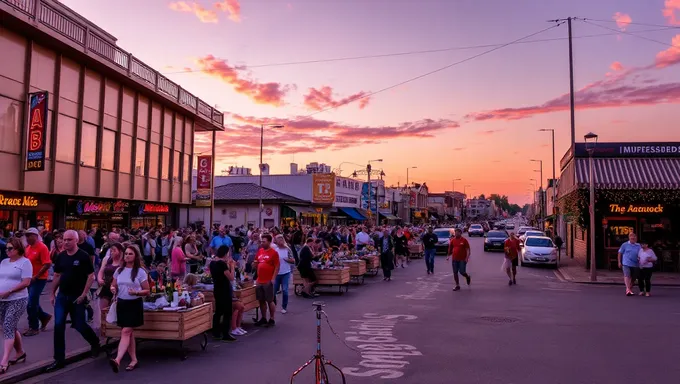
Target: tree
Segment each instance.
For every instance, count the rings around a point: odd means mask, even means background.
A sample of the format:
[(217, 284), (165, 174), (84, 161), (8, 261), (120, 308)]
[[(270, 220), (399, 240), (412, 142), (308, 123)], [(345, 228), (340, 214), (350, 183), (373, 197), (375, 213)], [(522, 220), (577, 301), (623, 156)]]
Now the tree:
[(528, 211), (530, 207), (530, 205), (529, 204), (525, 204), (522, 208), (522, 213), (525, 217), (526, 216)]
[(479, 197), (480, 200), (485, 200), (486, 198), (484, 194), (480, 194)]

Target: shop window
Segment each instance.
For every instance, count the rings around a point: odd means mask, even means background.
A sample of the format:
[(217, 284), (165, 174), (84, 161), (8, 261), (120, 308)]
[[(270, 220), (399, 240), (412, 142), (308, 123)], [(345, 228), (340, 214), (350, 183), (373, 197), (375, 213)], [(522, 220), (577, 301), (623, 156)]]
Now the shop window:
[(164, 180), (169, 180), (170, 176), (170, 165), (172, 164), (172, 160), (170, 156), (170, 150), (171, 149), (163, 147), (162, 160), (162, 171), (161, 178)]
[(609, 219), (607, 228), (605, 230), (605, 246), (609, 248), (617, 248), (627, 241), (630, 233), (635, 233), (637, 222), (635, 219), (619, 219), (615, 220)]
[(75, 163), (76, 124), (76, 120), (68, 116), (60, 114), (58, 121), (58, 126), (57, 130), (58, 134), (56, 160), (59, 161), (71, 163)]
[(188, 184), (191, 179), (191, 176), (189, 172), (190, 162), (190, 156), (188, 155), (184, 155), (183, 170), (182, 180), (186, 183)]
[(3, 97), (0, 97), (0, 151), (18, 154), (20, 153), (21, 139), (21, 129), (20, 129), (22, 113), (22, 104), (17, 101)]
[(123, 134), (119, 137), (121, 137), (121, 141), (120, 146), (121, 150), (119, 151), (120, 155), (120, 159), (119, 168), (120, 172), (128, 174), (130, 173), (131, 164), (132, 148), (132, 137)]
[(159, 170), (159, 146), (156, 144), (150, 144), (149, 155), (149, 177), (156, 179), (158, 178)]
[[(110, 130), (104, 129), (103, 133), (102, 144), (102, 169), (109, 170), (115, 170), (115, 163), (114, 159), (115, 157), (116, 133)], [(124, 153), (129, 151), (129, 146), (127, 151), (123, 148), (117, 153)]]
[(146, 176), (145, 163), (146, 152), (147, 150), (145, 141), (137, 138), (136, 147), (135, 172), (135, 175), (140, 176)]
[(173, 168), (172, 172), (173, 176), (172, 180), (175, 182), (179, 182), (180, 180), (180, 172), (181, 166), (180, 162), (181, 156), (179, 151), (174, 151), (173, 164)]
[[(96, 166), (97, 144), (97, 131), (98, 127), (94, 125), (84, 122), (82, 127), (81, 138), (81, 155), (80, 157), (81, 165), (93, 167)], [(115, 151), (112, 147), (111, 152)]]
[(167, 138), (169, 138), (171, 143), (173, 131), (173, 116), (171, 111), (167, 110), (164, 112), (163, 119), (164, 119), (163, 126), (163, 135)]

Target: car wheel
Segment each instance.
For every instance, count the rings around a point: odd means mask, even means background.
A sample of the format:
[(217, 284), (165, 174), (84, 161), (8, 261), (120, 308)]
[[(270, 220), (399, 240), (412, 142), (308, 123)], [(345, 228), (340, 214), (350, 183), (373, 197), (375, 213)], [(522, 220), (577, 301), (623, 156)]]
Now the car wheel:
[(488, 248), (486, 247), (484, 247), (484, 252), (488, 252)]

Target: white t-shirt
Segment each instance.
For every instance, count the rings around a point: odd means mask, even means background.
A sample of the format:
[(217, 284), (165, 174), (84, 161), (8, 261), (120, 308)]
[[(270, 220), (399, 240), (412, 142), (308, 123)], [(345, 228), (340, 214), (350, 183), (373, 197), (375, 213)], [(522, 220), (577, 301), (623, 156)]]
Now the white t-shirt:
[(147, 274), (145, 270), (141, 268), (138, 270), (137, 275), (134, 281), (131, 278), (132, 268), (125, 267), (119, 274), (117, 269), (114, 274), (114, 278), (116, 279), (118, 287), (118, 298), (126, 300), (130, 300), (139, 298), (140, 296), (129, 295), (128, 290), (133, 289), (131, 290), (138, 291), (142, 289), (141, 283), (147, 280)]
[[(25, 257), (21, 257), (14, 262), (11, 262), (9, 258), (4, 259), (0, 264), (0, 292), (6, 292), (20, 284), (23, 279), (32, 278), (33, 270), (30, 260)], [(28, 297), (28, 289), (24, 288), (23, 290), (10, 294), (6, 299), (0, 299), (0, 301), (10, 301)]]
[(356, 237), (356, 241), (357, 245), (368, 245), (370, 242), (370, 236), (364, 232), (362, 231), (363, 232), (359, 232)]
[(638, 254), (639, 260), (639, 264), (640, 268), (653, 268), (653, 262), (657, 261), (657, 258), (654, 252), (651, 248), (648, 248), (646, 252), (644, 249), (640, 249), (639, 253)]
[(277, 246), (275, 246), (275, 250), (276, 250), (279, 256), (280, 261), (280, 265), (278, 275), (283, 275), (291, 272), (291, 264), (289, 264), (286, 260), (290, 257), (288, 248), (286, 247), (281, 248)]

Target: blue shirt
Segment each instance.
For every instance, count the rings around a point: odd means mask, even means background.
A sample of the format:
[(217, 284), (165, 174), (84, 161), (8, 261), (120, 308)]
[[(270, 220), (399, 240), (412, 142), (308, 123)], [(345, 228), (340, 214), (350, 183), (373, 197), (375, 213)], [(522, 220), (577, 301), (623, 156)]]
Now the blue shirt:
[(224, 245), (230, 248), (234, 245), (230, 237), (225, 235), (223, 237), (218, 235), (218, 236), (213, 237), (213, 238), (210, 244), (210, 247), (216, 252), (219, 247), (223, 245)]
[(622, 244), (618, 252), (622, 254), (622, 265), (630, 267), (639, 267), (638, 254), (642, 246), (638, 243), (632, 244), (629, 241)]

